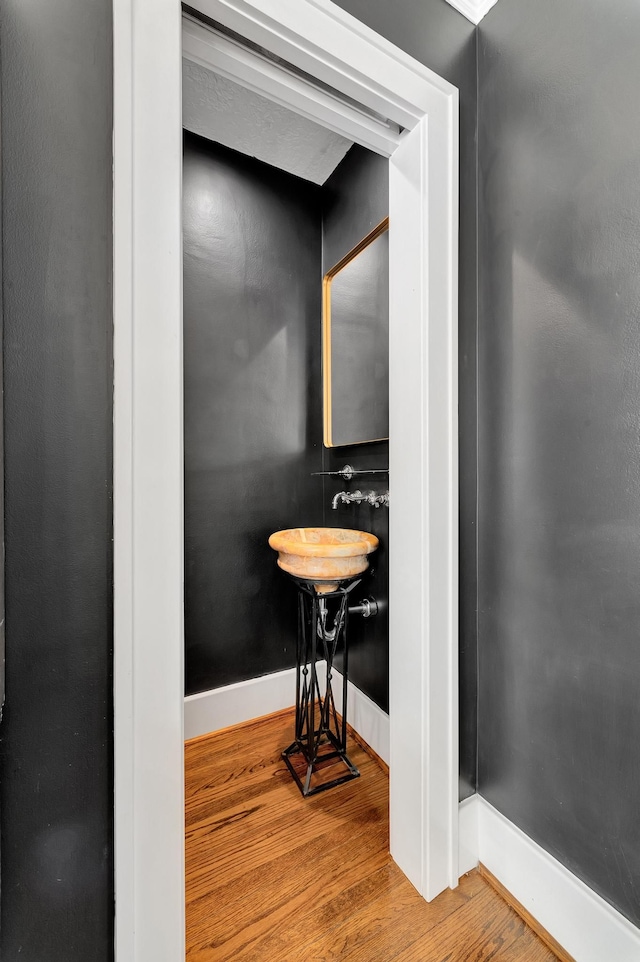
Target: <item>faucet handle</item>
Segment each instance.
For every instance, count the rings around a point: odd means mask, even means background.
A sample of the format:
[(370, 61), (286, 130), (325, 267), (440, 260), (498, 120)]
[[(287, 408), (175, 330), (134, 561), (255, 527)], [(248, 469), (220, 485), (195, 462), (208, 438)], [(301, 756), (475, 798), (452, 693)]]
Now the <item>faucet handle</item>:
[(382, 495), (378, 495), (372, 490), (365, 493), (358, 489), (352, 492), (340, 491), (335, 494), (332, 500), (332, 507), (335, 511), (339, 503), (347, 504), (354, 503), (359, 504), (365, 502), (371, 506), (377, 508), (383, 505), (388, 507), (389, 501), (389, 491)]

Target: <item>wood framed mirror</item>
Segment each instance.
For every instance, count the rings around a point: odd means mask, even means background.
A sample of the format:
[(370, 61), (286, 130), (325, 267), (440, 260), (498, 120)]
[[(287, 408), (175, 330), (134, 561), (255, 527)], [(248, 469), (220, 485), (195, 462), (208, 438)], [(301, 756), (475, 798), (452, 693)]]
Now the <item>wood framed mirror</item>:
[(388, 417), (389, 261), (388, 231), (390, 222), (387, 216), (323, 277), (323, 375), (324, 445), (330, 447), (358, 444), (387, 439), (389, 434)]

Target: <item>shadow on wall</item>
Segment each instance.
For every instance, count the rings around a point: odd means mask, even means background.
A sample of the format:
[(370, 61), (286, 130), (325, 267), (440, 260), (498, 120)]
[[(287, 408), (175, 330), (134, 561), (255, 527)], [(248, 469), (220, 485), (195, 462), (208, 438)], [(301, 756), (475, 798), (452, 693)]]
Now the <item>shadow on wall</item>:
[(635, 799), (640, 789), (637, 732), (640, 728), (638, 642), (640, 559), (640, 427), (640, 283), (638, 270), (640, 226), (640, 130), (634, 122), (639, 76), (640, 11), (626, 0), (609, 3), (542, 0), (535, 6), (517, 0), (497, 4), (479, 27), (479, 126), (481, 247), (480, 432), (479, 788), (490, 802), (638, 925), (640, 850)]
[(290, 667), (295, 660), (295, 595), (275, 565), (266, 539), (273, 530), (297, 524), (320, 524), (322, 511), (309, 477), (321, 464), (320, 295), (321, 224), (320, 188), (191, 134), (185, 134), (184, 174), (185, 543), (186, 691), (190, 694)]
[(384, 606), (381, 614), (369, 622), (352, 619), (351, 680), (384, 709), (388, 709), (387, 561), (388, 511), (364, 506), (330, 510), (333, 489), (312, 473), (346, 461), (388, 467), (388, 443), (329, 450), (322, 446), (321, 287), (324, 254), (340, 258), (388, 214), (388, 161), (360, 148), (352, 148), (323, 189), (191, 134), (185, 134), (184, 178), (185, 532), (186, 685), (187, 695), (290, 667), (295, 663), (296, 608), (294, 587), (276, 566), (266, 539), (273, 531), (298, 525), (350, 526), (371, 530), (382, 540), (371, 576), (362, 584), (363, 595), (376, 594)]

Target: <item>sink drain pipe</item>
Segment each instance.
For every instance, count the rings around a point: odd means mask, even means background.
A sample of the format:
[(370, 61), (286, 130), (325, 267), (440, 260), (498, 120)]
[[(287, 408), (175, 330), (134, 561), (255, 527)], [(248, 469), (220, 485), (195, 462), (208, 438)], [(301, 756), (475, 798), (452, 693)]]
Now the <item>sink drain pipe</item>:
[(364, 618), (374, 617), (379, 613), (380, 607), (377, 601), (372, 597), (370, 597), (365, 599), (357, 605), (349, 606), (349, 615), (360, 615)]

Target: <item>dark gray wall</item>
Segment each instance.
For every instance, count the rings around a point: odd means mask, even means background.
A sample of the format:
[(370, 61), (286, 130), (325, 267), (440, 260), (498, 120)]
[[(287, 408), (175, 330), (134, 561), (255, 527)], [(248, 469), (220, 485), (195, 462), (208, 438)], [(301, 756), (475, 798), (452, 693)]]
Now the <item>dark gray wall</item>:
[(477, 543), (476, 539), (477, 501), (477, 404), (476, 393), (477, 281), (476, 97), (477, 91), (475, 27), (444, 0), (404, 0), (400, 4), (382, 0), (337, 0), (338, 5), (459, 88), (460, 92), (460, 191), (459, 352), (460, 389), (459, 398), (460, 436), (460, 797), (474, 793), (476, 780), (477, 605)]
[(321, 469), (322, 424), (321, 401), (321, 217), (319, 188), (253, 159), (190, 134), (185, 134), (184, 171), (184, 272), (186, 644), (186, 691), (190, 694), (290, 667), (295, 662), (296, 602), (294, 586), (277, 567), (267, 536), (280, 528), (322, 523), (322, 504), (312, 472)]
[[(388, 466), (387, 443), (327, 451), (322, 444), (321, 327), (321, 288), (323, 253), (338, 260), (388, 213), (388, 161), (356, 147), (322, 189), (192, 134), (185, 134), (184, 174), (185, 539), (186, 553), (186, 689), (189, 694), (289, 667), (295, 657), (296, 605), (292, 584), (277, 568), (266, 538), (272, 531), (302, 523), (363, 527), (378, 534), (382, 543), (360, 595), (376, 594), (384, 608), (376, 621), (351, 620), (351, 678), (386, 711), (388, 704), (387, 562), (388, 511), (346, 506), (334, 512), (329, 507), (334, 492), (344, 485), (313, 477), (311, 472), (343, 466), (346, 458), (360, 465)], [(375, 486), (386, 490), (386, 476)]]
[(98, 962), (112, 958), (113, 892), (112, 865), (112, 566), (111, 545), (112, 411), (111, 200), (112, 63), (111, 4), (105, 1), (59, 0), (38, 4), (7, 0), (0, 5), (2, 80), (2, 138), (6, 513), (7, 700), (0, 732), (0, 807), (2, 827), (2, 960), (32, 962)]
[(479, 790), (489, 801), (633, 921), (640, 924), (640, 697), (638, 627), (640, 623), (640, 437), (640, 126), (636, 120), (640, 78), (640, 9), (634, 0), (499, 0), (479, 30), (480, 276), (480, 593)]
[(389, 163), (387, 159), (358, 145), (353, 145), (322, 187), (323, 236), (322, 263), (323, 274), (334, 266), (389, 214)]
[[(4, 553), (4, 429), (0, 433), (0, 721), (1, 721), (5, 698), (5, 576)], [(3, 303), (2, 290), (3, 284), (2, 263), (3, 259), (1, 238), (2, 234), (2, 99), (1, 91), (2, 87), (2, 51), (0, 45), (0, 343), (2, 342), (3, 320)], [(0, 359), (0, 425), (4, 425), (4, 411), (3, 364)], [(1, 889), (1, 871), (0, 873), (0, 891)]]
[[(373, 594), (380, 604), (380, 612), (375, 619), (352, 618), (349, 623), (349, 674), (352, 682), (384, 710), (388, 712), (388, 553), (389, 510), (365, 505), (339, 505), (335, 512), (330, 506), (336, 491), (362, 489), (381, 493), (388, 489), (389, 476), (362, 476), (347, 483), (341, 479), (327, 478), (321, 484), (325, 523), (330, 526), (341, 526), (370, 531), (380, 539), (379, 549), (371, 557), (370, 570), (354, 593), (354, 603)], [(355, 144), (322, 187), (323, 215), (323, 274), (332, 267), (388, 215), (389, 181), (388, 160)], [(388, 441), (334, 448), (323, 448), (323, 470), (339, 470), (347, 463), (359, 468), (388, 468)]]

